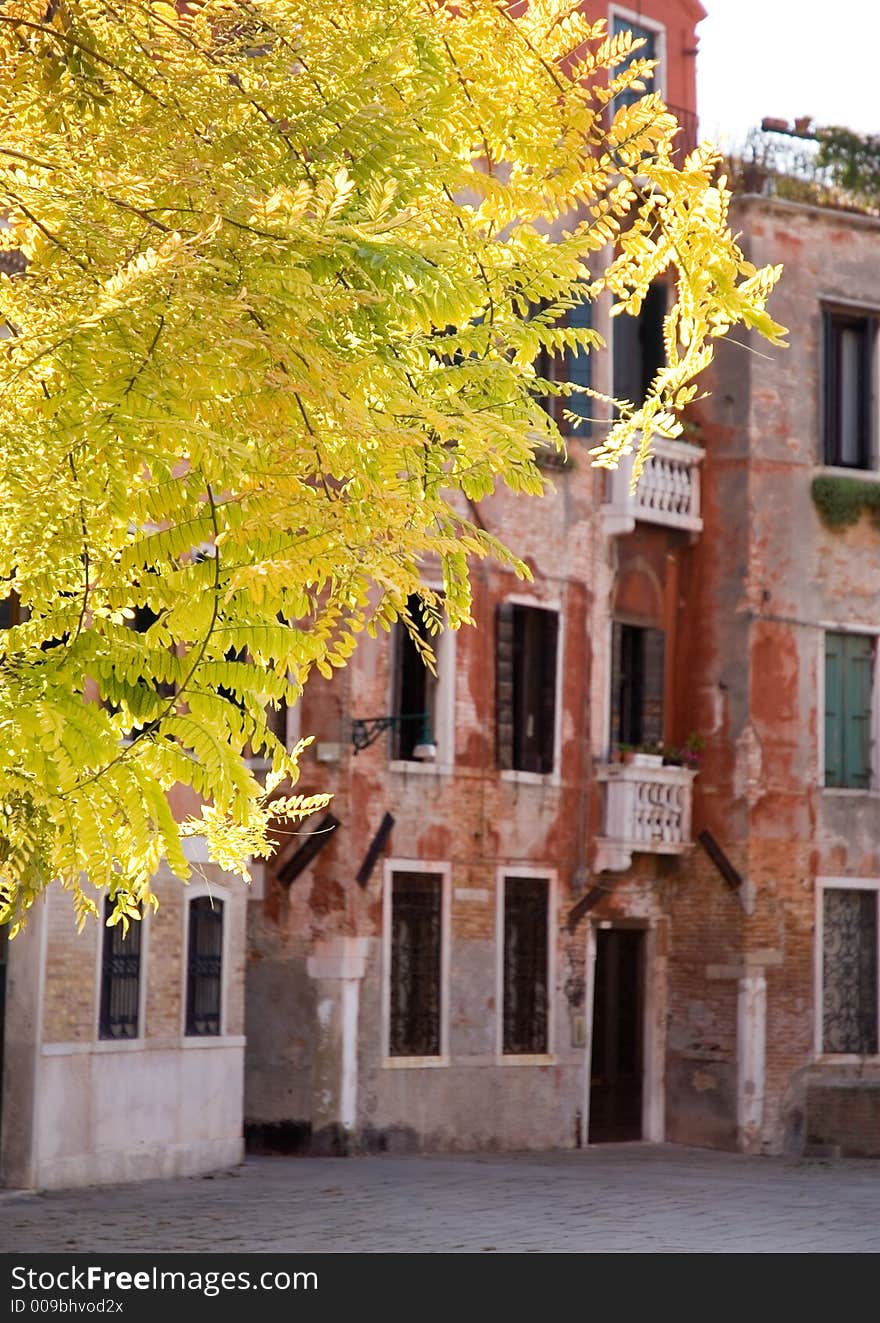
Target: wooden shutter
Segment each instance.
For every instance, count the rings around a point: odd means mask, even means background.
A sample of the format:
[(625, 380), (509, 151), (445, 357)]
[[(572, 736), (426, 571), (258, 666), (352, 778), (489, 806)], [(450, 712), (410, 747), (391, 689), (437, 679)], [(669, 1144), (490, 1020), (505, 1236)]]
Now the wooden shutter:
[(611, 698), (610, 723), (610, 743), (612, 749), (617, 748), (624, 738), (621, 733), (622, 685), (622, 640), (624, 626), (618, 621), (614, 621), (612, 625), (610, 694)]
[(514, 605), (505, 602), (497, 604), (496, 611), (496, 764), (500, 769), (511, 769), (514, 765), (513, 751), (514, 739)]
[[(566, 379), (578, 385), (592, 387), (592, 357), (581, 349), (576, 353), (570, 350), (565, 354), (565, 371)], [(593, 413), (593, 397), (585, 395), (573, 394), (559, 402), (563, 407), (582, 418), (589, 419)], [(592, 324), (591, 307), (589, 303), (581, 303), (569, 310), (566, 318), (568, 326), (576, 328), (589, 328)], [(576, 435), (587, 436), (590, 432), (589, 422), (578, 427)]]
[(627, 399), (638, 405), (642, 378), (638, 319), (623, 313), (614, 319), (612, 344), (613, 362), (613, 393), (616, 399)]
[(665, 643), (664, 631), (653, 628), (646, 628), (641, 631), (643, 643), (642, 690), (642, 729), (641, 740), (646, 743), (662, 743), (664, 736)]
[(825, 640), (825, 739), (824, 744), (825, 786), (838, 787), (843, 785), (843, 730), (844, 722), (843, 699), (843, 635), (836, 633), (826, 633)]
[(555, 742), (555, 720), (557, 676), (558, 616), (555, 611), (540, 611), (539, 615), (542, 623), (540, 647), (541, 703), (539, 726), (539, 772), (546, 774), (552, 773), (554, 766)]
[(663, 323), (667, 308), (667, 287), (660, 282), (649, 287), (638, 318), (639, 340), (641, 355), (641, 370), (640, 393), (637, 403), (641, 403), (644, 399), (655, 373), (665, 360), (665, 350), (663, 336)]
[(844, 640), (843, 696), (844, 704), (843, 737), (843, 784), (848, 787), (866, 789), (870, 788), (872, 680), (874, 653), (873, 639), (867, 636), (847, 635)]

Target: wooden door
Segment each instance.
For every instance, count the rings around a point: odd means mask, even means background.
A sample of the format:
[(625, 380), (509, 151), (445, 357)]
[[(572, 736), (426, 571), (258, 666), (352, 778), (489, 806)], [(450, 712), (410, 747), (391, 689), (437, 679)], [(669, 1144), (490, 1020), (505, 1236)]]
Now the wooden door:
[(589, 1142), (631, 1141), (642, 1139), (644, 1003), (644, 930), (600, 927), (597, 931), (591, 1063)]

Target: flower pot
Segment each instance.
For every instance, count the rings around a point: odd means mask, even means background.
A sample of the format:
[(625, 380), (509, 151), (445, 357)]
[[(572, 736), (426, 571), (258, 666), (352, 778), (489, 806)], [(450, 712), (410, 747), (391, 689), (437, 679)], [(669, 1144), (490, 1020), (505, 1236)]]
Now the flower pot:
[(633, 766), (646, 767), (658, 767), (663, 765), (663, 754), (652, 754), (641, 752), (633, 752), (628, 756), (628, 760)]

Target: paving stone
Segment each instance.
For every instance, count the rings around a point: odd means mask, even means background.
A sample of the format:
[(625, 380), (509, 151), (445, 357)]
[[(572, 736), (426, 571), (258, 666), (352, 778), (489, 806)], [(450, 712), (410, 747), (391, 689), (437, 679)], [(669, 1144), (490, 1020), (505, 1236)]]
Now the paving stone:
[(194, 1178), (0, 1198), (0, 1241), (7, 1252), (247, 1252), (652, 1253), (877, 1252), (880, 1246), (876, 1217), (880, 1187), (880, 1162), (842, 1159), (831, 1163), (717, 1153), (675, 1146), (608, 1145), (575, 1152), (461, 1155), (383, 1156), (342, 1159), (259, 1157), (213, 1179)]

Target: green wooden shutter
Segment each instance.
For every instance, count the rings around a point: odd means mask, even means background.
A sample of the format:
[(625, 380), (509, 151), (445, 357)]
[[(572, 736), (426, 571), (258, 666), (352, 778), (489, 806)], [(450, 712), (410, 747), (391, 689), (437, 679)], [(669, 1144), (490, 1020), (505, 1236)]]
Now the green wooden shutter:
[[(582, 348), (576, 354), (570, 350), (565, 354), (565, 376), (572, 383), (589, 388), (592, 384), (592, 358)], [(572, 394), (562, 402), (564, 408), (581, 418), (589, 420), (594, 412), (594, 400), (590, 395)], [(579, 303), (568, 311), (566, 319), (568, 327), (581, 328), (590, 328), (593, 322), (590, 303)], [(590, 426), (587, 422), (579, 426), (576, 435), (587, 436), (590, 432)]]
[(872, 680), (874, 646), (872, 637), (848, 634), (844, 639), (843, 704), (843, 785), (853, 788), (870, 789)]
[(505, 602), (497, 604), (496, 613), (496, 760), (500, 769), (512, 769), (514, 759), (514, 605)]
[(843, 733), (844, 721), (843, 698), (843, 646), (845, 635), (828, 632), (825, 637), (825, 786), (838, 787), (843, 785)]

